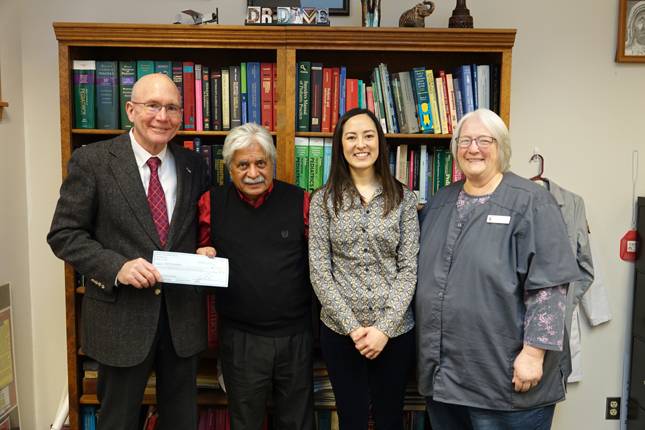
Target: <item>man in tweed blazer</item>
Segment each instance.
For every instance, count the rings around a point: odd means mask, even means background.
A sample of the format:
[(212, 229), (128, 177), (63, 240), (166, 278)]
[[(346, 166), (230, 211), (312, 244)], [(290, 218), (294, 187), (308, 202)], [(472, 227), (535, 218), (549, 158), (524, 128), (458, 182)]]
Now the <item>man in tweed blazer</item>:
[[(181, 122), (180, 94), (173, 82), (165, 75), (153, 74), (142, 77), (134, 86), (131, 99), (125, 107), (134, 128), (128, 134), (82, 147), (74, 151), (68, 166), (68, 175), (62, 185), (59, 199), (47, 239), (55, 254), (73, 266), (85, 279), (85, 293), (82, 300), (81, 343), (84, 353), (99, 362), (98, 396), (101, 403), (98, 429), (136, 429), (145, 386), (151, 370), (156, 370), (157, 403), (159, 407), (159, 429), (196, 429), (196, 380), (197, 354), (206, 347), (206, 320), (204, 300), (200, 290), (192, 286), (163, 284), (159, 273), (151, 263), (154, 249), (193, 253), (196, 249), (197, 229), (196, 202), (206, 188), (205, 164), (199, 155), (169, 143), (176, 133)], [(159, 198), (152, 204), (148, 192), (154, 188)], [(165, 222), (159, 227), (157, 213)]]

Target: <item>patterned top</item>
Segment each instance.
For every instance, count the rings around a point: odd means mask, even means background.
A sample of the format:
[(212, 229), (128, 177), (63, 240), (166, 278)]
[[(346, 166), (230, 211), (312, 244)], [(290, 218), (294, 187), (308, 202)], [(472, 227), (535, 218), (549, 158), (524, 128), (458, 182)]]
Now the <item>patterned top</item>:
[[(524, 321), (524, 342), (538, 348), (562, 351), (563, 346), (564, 318), (567, 289), (564, 285), (548, 288), (524, 291), (524, 302), (526, 310)], [(480, 196), (472, 196), (461, 190), (456, 203), (458, 219), (463, 220), (467, 213), (477, 205), (486, 203), (490, 199), (490, 195)]]
[(310, 210), (309, 252), (310, 274), (313, 288), (321, 303), (321, 319), (326, 326), (337, 333), (346, 335), (360, 326), (374, 326), (391, 338), (407, 332), (413, 328), (414, 320), (410, 305), (416, 288), (417, 258), (419, 247), (419, 227), (415, 194), (405, 188), (402, 203), (383, 218), (384, 196), (379, 186), (368, 206), (363, 206), (358, 196), (353, 197), (346, 191), (342, 210), (335, 216), (331, 197), (327, 202), (323, 202), (324, 188), (312, 196)]

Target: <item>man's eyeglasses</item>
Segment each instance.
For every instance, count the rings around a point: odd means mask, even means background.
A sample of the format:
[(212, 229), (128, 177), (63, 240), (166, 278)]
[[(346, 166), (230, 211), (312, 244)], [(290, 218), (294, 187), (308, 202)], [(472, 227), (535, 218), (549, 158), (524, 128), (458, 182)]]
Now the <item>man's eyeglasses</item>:
[(134, 104), (142, 105), (146, 113), (153, 115), (158, 114), (163, 109), (165, 109), (167, 116), (178, 117), (182, 114), (182, 109), (179, 105), (171, 104), (164, 105), (159, 103), (153, 102), (138, 102), (130, 101)]
[(461, 148), (468, 148), (472, 144), (473, 140), (479, 148), (486, 148), (495, 142), (495, 138), (488, 136), (480, 136), (473, 138), (464, 136), (457, 139), (457, 145)]

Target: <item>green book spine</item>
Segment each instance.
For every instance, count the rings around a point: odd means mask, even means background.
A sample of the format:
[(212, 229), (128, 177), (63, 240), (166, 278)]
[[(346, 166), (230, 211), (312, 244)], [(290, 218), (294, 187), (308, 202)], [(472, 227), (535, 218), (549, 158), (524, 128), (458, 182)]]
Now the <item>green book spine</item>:
[(310, 118), (311, 80), (311, 63), (307, 61), (298, 62), (298, 94), (297, 117), (297, 131), (309, 132)]
[(312, 191), (322, 186), (323, 185), (324, 169), (324, 138), (315, 138), (311, 137), (309, 141), (308, 167), (309, 171), (309, 190)]
[(165, 74), (171, 78), (172, 78), (172, 62), (170, 61), (155, 61), (154, 64), (154, 72), (157, 73), (161, 73)]
[(295, 137), (295, 184), (300, 187), (306, 190), (309, 190), (308, 159), (309, 149), (308, 138), (304, 137)]
[(116, 129), (120, 126), (118, 120), (119, 116), (118, 72), (118, 63), (115, 61), (96, 61), (96, 129)]
[(155, 72), (155, 64), (153, 60), (137, 60), (136, 63), (137, 70), (136, 77), (137, 75), (137, 80), (146, 75), (151, 74)]
[(119, 61), (119, 75), (120, 119), (120, 128), (127, 130), (131, 129), (132, 125), (127, 115), (126, 108), (125, 108), (127, 101), (131, 100), (132, 88), (136, 79), (136, 61)]
[(247, 63), (243, 61), (240, 65), (240, 97), (241, 103), (240, 107), (241, 111), (241, 124), (248, 122), (248, 100), (247, 77)]
[(74, 100), (74, 128), (94, 129), (96, 124), (95, 117), (95, 84), (96, 62), (92, 60), (82, 61), (84, 60), (73, 60)]
[(443, 186), (451, 185), (452, 179), (452, 173), (453, 167), (452, 169), (453, 160), (452, 153), (448, 150), (443, 150), (444, 165), (443, 178)]
[(432, 179), (433, 189), (433, 194), (437, 194), (435, 193), (439, 190), (440, 179), (442, 175), (441, 164), (442, 157), (439, 149), (434, 149), (433, 168), (433, 175)]

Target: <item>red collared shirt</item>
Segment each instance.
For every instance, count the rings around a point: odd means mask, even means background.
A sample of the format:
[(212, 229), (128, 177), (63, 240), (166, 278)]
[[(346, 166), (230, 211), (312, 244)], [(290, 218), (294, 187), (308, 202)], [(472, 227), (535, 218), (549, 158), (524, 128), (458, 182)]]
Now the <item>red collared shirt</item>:
[[(199, 225), (199, 232), (198, 241), (199, 247), (212, 246), (211, 241), (211, 217), (210, 190), (204, 193), (200, 198), (198, 203)], [(236, 189), (237, 193), (241, 200), (245, 202), (254, 208), (260, 207), (270, 195), (273, 190), (273, 182), (268, 189), (254, 201), (250, 199)], [(308, 238), (309, 220), (309, 215), (310, 195), (305, 191), (303, 205), (303, 220), (304, 224), (305, 238)]]

